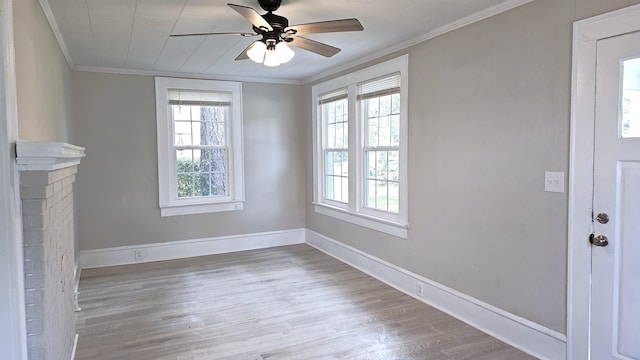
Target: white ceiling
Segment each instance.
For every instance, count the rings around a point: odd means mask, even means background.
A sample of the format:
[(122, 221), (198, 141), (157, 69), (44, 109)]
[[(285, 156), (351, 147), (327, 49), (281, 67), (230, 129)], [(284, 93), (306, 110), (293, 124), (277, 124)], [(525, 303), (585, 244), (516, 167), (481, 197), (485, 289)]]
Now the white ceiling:
[(264, 13), (256, 0), (40, 0), (40, 1), (65, 54), (73, 69), (131, 73), (155, 74), (213, 78), (298, 83), (312, 80), (320, 76), (400, 49), (448, 31), (526, 3), (533, 0), (331, 0), (284, 0), (276, 14), (289, 18), (290, 25), (345, 18), (359, 18), (365, 31), (310, 35), (307, 37), (341, 48), (341, 52), (329, 59), (294, 47), (296, 55), (292, 61), (275, 68), (268, 68), (251, 60), (235, 61), (235, 57), (256, 39), (236, 36), (220, 36), (169, 38), (170, 33), (225, 32), (253, 32), (247, 20), (227, 6), (227, 2), (253, 7), (260, 13)]

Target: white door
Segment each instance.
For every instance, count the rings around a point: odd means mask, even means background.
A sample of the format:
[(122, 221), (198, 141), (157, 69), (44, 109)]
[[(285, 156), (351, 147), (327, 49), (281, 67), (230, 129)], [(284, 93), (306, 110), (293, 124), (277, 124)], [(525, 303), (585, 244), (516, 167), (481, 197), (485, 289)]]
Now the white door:
[(640, 359), (640, 33), (637, 32), (597, 41), (594, 176), (593, 209), (592, 288), (590, 344), (591, 359)]

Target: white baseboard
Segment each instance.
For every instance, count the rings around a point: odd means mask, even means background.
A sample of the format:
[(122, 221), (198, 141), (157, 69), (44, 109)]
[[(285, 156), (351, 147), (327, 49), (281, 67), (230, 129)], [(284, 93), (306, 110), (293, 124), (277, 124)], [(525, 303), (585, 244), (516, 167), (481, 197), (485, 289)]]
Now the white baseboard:
[(81, 270), (82, 270), (79, 263), (80, 263), (80, 261), (79, 256), (74, 265), (74, 290), (77, 294), (79, 285), (81, 274)]
[[(266, 248), (272, 247), (306, 243), (351, 266), (403, 292), (501, 340), (510, 345), (541, 359), (566, 359), (566, 336), (560, 333), (508, 312), (435, 282), (349, 246), (307, 229), (296, 229), (279, 231), (160, 243), (80, 251), (80, 269), (159, 261)], [(418, 281), (423, 283), (424, 298), (418, 297), (415, 292)], [(142, 250), (143, 258), (139, 260), (134, 259), (136, 250)]]
[[(566, 359), (566, 339), (565, 335), (513, 314), (430, 280), (349, 246), (329, 238), (310, 230), (306, 230), (306, 243), (347, 264), (362, 271), (379, 280), (484, 332), (512, 346), (540, 359)], [(415, 293), (418, 281), (423, 283), (424, 298), (418, 297)]]
[(74, 342), (73, 346), (70, 360), (74, 360), (75, 358), (75, 353), (76, 353), (79, 336), (79, 335), (80, 334), (76, 333), (74, 338)]
[[(288, 230), (228, 236), (209, 238), (149, 244), (80, 251), (80, 268), (91, 268), (149, 262), (168, 260), (241, 251), (260, 249), (272, 247), (305, 243), (305, 229)], [(142, 258), (136, 261), (135, 257), (135, 251), (142, 251)]]

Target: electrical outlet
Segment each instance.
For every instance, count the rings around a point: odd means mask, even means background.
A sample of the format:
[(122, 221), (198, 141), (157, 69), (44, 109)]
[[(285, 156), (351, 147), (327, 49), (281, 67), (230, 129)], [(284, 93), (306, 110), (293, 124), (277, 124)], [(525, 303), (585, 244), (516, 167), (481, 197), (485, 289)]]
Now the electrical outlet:
[(134, 252), (134, 259), (136, 260), (140, 260), (144, 259), (145, 256), (144, 249), (135, 249)]
[(416, 294), (420, 297), (424, 297), (424, 284), (418, 281), (416, 287)]

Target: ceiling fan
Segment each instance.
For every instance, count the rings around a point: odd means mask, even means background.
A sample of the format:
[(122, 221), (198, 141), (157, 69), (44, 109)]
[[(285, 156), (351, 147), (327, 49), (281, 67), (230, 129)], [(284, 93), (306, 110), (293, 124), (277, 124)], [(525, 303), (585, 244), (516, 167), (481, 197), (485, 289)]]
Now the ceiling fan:
[(245, 37), (263, 36), (262, 38), (250, 44), (235, 60), (241, 60), (250, 59), (256, 62), (273, 67), (290, 61), (295, 54), (286, 44), (330, 58), (342, 50), (327, 44), (300, 36), (310, 34), (336, 32), (359, 31), (363, 30), (361, 23), (355, 18), (309, 23), (289, 26), (288, 19), (273, 13), (280, 7), (282, 0), (258, 0), (260, 6), (268, 13), (261, 15), (251, 7), (233, 4), (226, 4), (246, 18), (253, 26), (253, 32), (223, 32), (180, 34), (172, 34), (171, 37), (222, 35), (237, 35)]

